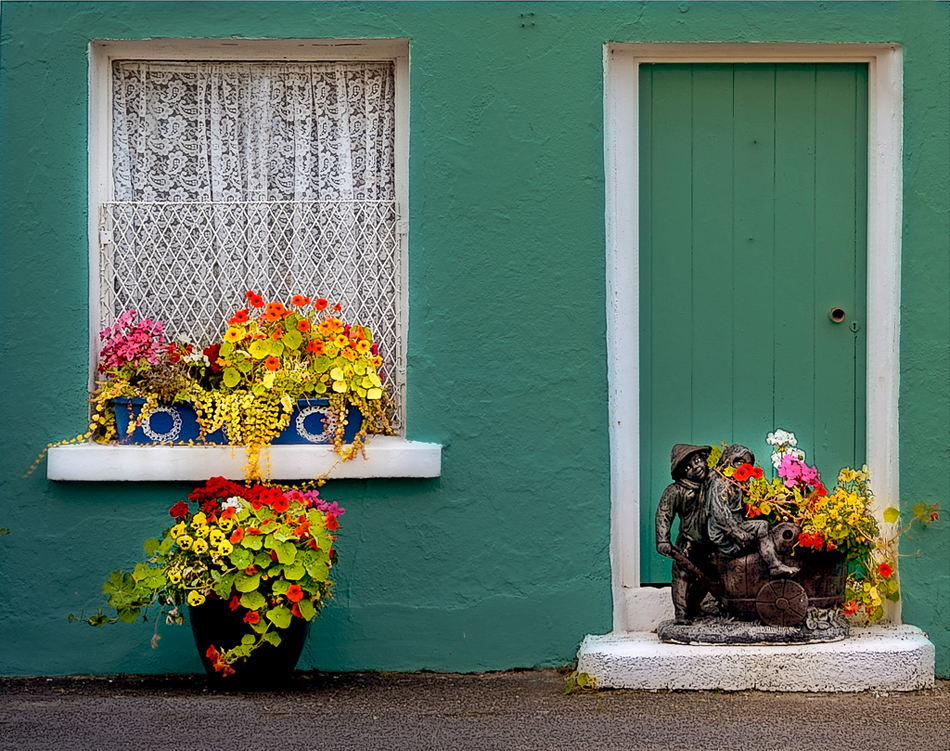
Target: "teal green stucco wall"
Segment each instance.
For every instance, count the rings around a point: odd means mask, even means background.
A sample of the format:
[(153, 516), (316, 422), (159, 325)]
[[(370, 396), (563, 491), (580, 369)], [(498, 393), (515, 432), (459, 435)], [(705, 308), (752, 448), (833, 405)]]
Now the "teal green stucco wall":
[[(0, 53), (0, 286), (2, 301), (0, 525), (13, 531), (0, 539), (0, 674), (199, 671), (187, 629), (160, 628), (161, 647), (149, 649), (153, 624), (97, 630), (65, 622), (68, 612), (99, 607), (102, 578), (139, 555), (140, 541), (164, 524), (167, 506), (190, 489), (185, 485), (49, 483), (41, 472), (21, 478), (40, 447), (84, 430), (88, 304), (86, 211), (87, 49), (89, 39), (164, 37), (398, 37), (411, 39), (409, 438), (444, 443), (443, 470), (440, 479), (332, 482), (323, 493), (347, 508), (340, 540), (337, 598), (316, 626), (300, 666), (325, 670), (426, 668), (464, 671), (569, 663), (585, 633), (605, 633), (611, 626), (605, 288), (602, 58), (606, 41), (732, 41), (899, 42), (905, 49), (905, 147), (901, 423), (901, 473), (903, 498), (947, 501), (948, 427), (950, 423), (950, 228), (948, 224), (948, 3), (338, 3), (334, 2), (6, 3), (2, 5)], [(938, 673), (950, 676), (950, 523), (914, 536), (925, 557), (904, 564), (905, 619), (928, 630), (938, 649)]]

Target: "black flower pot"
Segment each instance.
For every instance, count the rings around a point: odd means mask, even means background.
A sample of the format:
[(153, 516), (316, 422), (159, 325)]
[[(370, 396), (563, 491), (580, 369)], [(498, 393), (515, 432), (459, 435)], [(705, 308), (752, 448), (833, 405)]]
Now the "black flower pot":
[(230, 688), (244, 690), (266, 689), (271, 690), (285, 688), (292, 675), (303, 649), (309, 629), (310, 623), (295, 616), (287, 629), (275, 629), (281, 638), (281, 643), (277, 646), (266, 643), (258, 648), (247, 658), (234, 664), (235, 674), (227, 676), (215, 670), (213, 662), (207, 657), (207, 650), (212, 645), (222, 652), (237, 646), (245, 635), (253, 633), (251, 627), (242, 620), (247, 611), (243, 608), (231, 611), (228, 601), (216, 598), (208, 598), (202, 605), (195, 607), (188, 605), (190, 623), (199, 654), (210, 681), (220, 688), (226, 690)]

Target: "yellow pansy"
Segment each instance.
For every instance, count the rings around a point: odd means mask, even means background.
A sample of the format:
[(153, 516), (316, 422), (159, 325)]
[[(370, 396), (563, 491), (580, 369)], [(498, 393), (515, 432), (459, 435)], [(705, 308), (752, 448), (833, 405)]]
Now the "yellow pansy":
[(177, 539), (177, 543), (182, 550), (186, 550), (190, 549), (194, 541), (192, 537), (186, 534), (187, 535), (182, 535)]
[(209, 549), (209, 545), (206, 539), (200, 538), (194, 541), (193, 548), (194, 552), (200, 555), (204, 553)]
[(225, 538), (225, 534), (223, 530), (219, 529), (212, 529), (209, 534), (209, 543), (213, 546), (218, 546)]
[(187, 528), (184, 522), (179, 522), (170, 529), (170, 534), (175, 540), (186, 532)]
[(225, 539), (217, 545), (217, 551), (220, 556), (226, 556), (233, 552), (233, 545), (229, 541)]
[(224, 532), (230, 532), (233, 528), (235, 523), (233, 519), (229, 518), (230, 519), (223, 519), (218, 521), (218, 527)]
[(188, 604), (194, 607), (199, 606), (204, 603), (206, 599), (204, 595), (197, 591), (191, 591), (188, 596), (187, 599)]

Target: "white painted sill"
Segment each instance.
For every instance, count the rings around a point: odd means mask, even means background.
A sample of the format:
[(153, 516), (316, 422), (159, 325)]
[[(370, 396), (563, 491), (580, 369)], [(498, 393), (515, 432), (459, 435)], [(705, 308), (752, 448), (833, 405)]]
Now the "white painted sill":
[[(48, 452), (47, 479), (60, 481), (203, 481), (216, 475), (235, 480), (244, 479), (245, 451), (242, 447), (204, 445), (198, 446), (127, 445), (85, 443), (55, 447)], [(352, 479), (404, 477), (427, 478), (441, 476), (441, 444), (416, 442), (396, 436), (372, 436), (366, 442), (366, 459), (359, 455), (351, 461), (342, 462), (329, 446), (303, 445), (269, 446), (261, 455), (261, 465), (266, 473), (269, 462), (269, 477), (274, 480), (302, 480), (313, 479), (332, 469), (330, 479)]]

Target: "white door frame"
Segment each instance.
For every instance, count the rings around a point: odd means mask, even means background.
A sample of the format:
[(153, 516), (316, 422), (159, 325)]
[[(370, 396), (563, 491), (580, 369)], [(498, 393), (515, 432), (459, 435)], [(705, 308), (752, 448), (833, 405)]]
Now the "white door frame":
[(605, 139), (608, 359), (611, 484), (611, 555), (614, 632), (650, 630), (661, 606), (655, 589), (640, 587), (639, 254), (639, 191), (638, 68), (641, 63), (743, 63), (750, 62), (783, 63), (867, 63), (869, 67), (868, 118), (867, 307), (867, 458), (874, 484), (877, 511), (898, 502), (898, 422), (900, 266), (902, 202), (902, 60), (900, 47), (892, 44), (634, 44), (612, 43), (605, 45)]

